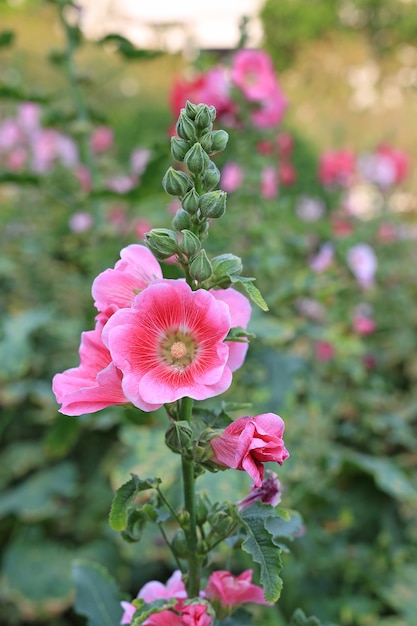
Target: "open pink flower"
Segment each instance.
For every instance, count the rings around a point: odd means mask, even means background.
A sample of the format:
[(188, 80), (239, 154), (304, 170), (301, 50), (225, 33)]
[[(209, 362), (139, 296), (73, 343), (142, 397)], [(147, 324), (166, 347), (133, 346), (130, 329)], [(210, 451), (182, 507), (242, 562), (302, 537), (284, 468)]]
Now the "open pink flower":
[(121, 383), (121, 373), (114, 365), (108, 350), (102, 341), (101, 336), (103, 325), (114, 310), (110, 310), (98, 316), (95, 330), (83, 332), (81, 336), (80, 355), (80, 365), (55, 375), (53, 379), (52, 388), (58, 403), (62, 404), (61, 413), (72, 416), (95, 412), (112, 405), (125, 404), (127, 400), (122, 390)]
[[(251, 316), (251, 306), (248, 299), (242, 294), (232, 288), (213, 290), (210, 292), (216, 299), (224, 302), (228, 305), (231, 318), (231, 327), (240, 327), (246, 330), (248, 324)], [(229, 348), (229, 355), (227, 365), (232, 372), (240, 368), (244, 361), (249, 346), (248, 342), (239, 342), (229, 341), (225, 343)]]
[(242, 167), (238, 163), (234, 162), (227, 162), (224, 166), (221, 172), (221, 185), (223, 190), (230, 193), (240, 188), (242, 185), (244, 177), (244, 173)]
[(252, 112), (252, 122), (255, 127), (259, 129), (273, 128), (281, 122), (287, 106), (287, 101), (277, 82), (277, 85), (271, 93), (260, 102), (260, 106)]
[(284, 423), (280, 416), (270, 413), (251, 417), (241, 417), (230, 424), (220, 436), (213, 437), (210, 442), (214, 455), (213, 461), (223, 466), (246, 471), (252, 478), (256, 487), (261, 487), (264, 476), (264, 462), (276, 462), (281, 465), (289, 455), (283, 442)]
[(207, 604), (191, 604), (182, 607), (180, 610), (176, 607), (176, 613), (169, 610), (166, 610), (152, 615), (143, 622), (143, 626), (211, 626), (213, 620), (207, 612)]
[(229, 349), (224, 340), (230, 328), (230, 315), (228, 306), (214, 297), (211, 293), (201, 289), (194, 292), (183, 280), (156, 280), (137, 295), (131, 308), (120, 309), (113, 314), (103, 330), (103, 341), (108, 347), (115, 365), (123, 372), (122, 388), (128, 399), (136, 406), (146, 411), (155, 410), (163, 405), (187, 396), (198, 400), (202, 400), (222, 393), (230, 386), (232, 378), (231, 370), (227, 365)]
[(114, 134), (112, 129), (108, 126), (102, 125), (94, 129), (92, 134), (90, 140), (91, 149), (97, 154), (99, 154), (107, 151), (111, 148), (113, 144)]
[(261, 101), (270, 94), (275, 89), (276, 83), (274, 70), (271, 59), (267, 53), (261, 50), (241, 49), (234, 54), (231, 70), (231, 75), (232, 81), (243, 93), (248, 101)]
[(332, 243), (328, 242), (322, 245), (322, 246), (314, 258), (310, 261), (310, 267), (313, 271), (317, 273), (321, 273), (327, 270), (333, 262), (334, 254), (334, 249)]
[(92, 285), (92, 292), (96, 308), (100, 311), (104, 310), (111, 305), (121, 308), (131, 306), (137, 293), (149, 285), (153, 280), (162, 278), (162, 272), (158, 262), (147, 247), (137, 244), (131, 244), (121, 250), (120, 255), (121, 259), (116, 263), (114, 269), (108, 269), (97, 276)]
[(358, 243), (350, 248), (347, 253), (346, 259), (350, 269), (354, 275), (359, 285), (365, 289), (372, 287), (374, 284), (374, 280), (377, 267), (377, 258), (374, 251), (370, 245), (365, 243)]
[(269, 603), (265, 601), (263, 589), (256, 585), (252, 584), (252, 570), (246, 570), (236, 577), (229, 572), (220, 570), (212, 573), (209, 578), (205, 593), (206, 597), (215, 605), (220, 603), (220, 607), (227, 607), (229, 614), (239, 606), (244, 603), (254, 603), (268, 605)]
[(340, 185), (344, 187), (348, 186), (352, 181), (356, 166), (355, 156), (353, 152), (347, 149), (340, 149), (338, 150), (332, 150), (324, 152), (320, 158), (318, 177), (321, 182), (325, 185)]
[(173, 599), (171, 598), (183, 599), (187, 598), (187, 594), (180, 570), (175, 570), (174, 572), (165, 585), (158, 581), (150, 581), (143, 586), (139, 592), (137, 597), (142, 599), (148, 603), (158, 599)]

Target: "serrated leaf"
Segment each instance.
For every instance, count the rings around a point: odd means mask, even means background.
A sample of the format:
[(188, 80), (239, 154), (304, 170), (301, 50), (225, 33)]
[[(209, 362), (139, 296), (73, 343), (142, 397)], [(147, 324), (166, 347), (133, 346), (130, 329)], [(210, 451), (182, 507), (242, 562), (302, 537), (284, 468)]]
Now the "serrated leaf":
[(160, 483), (160, 479), (150, 479), (140, 480), (137, 475), (132, 475), (132, 478), (121, 486), (117, 491), (112, 504), (109, 516), (109, 521), (112, 528), (117, 531), (122, 531), (127, 527), (129, 508), (132, 504), (135, 497), (141, 491), (154, 488)]
[(176, 599), (169, 600), (163, 599), (159, 599), (154, 601), (150, 603), (146, 603), (140, 599), (138, 600), (134, 600), (133, 604), (137, 607), (137, 609), (132, 618), (131, 626), (140, 626), (147, 618), (156, 613), (159, 613), (163, 611), (171, 608), (177, 603)]
[(75, 611), (79, 614), (86, 617), (88, 621), (88, 626), (114, 626), (120, 623), (123, 612), (119, 600), (119, 592), (116, 584), (105, 568), (98, 564), (87, 560), (77, 560), (73, 562), (72, 571), (72, 576), (76, 589)]
[(290, 511), (283, 509), (272, 509), (276, 515), (268, 517), (265, 521), (265, 526), (272, 536), (272, 541), (283, 550), (287, 551), (286, 542), (291, 541), (301, 533), (303, 525), (301, 515), (297, 512), (292, 510)]
[(231, 276), (230, 279), (232, 283), (236, 283), (241, 284), (248, 294), (251, 300), (260, 308), (264, 311), (268, 311), (269, 308), (263, 297), (261, 293), (253, 283), (254, 278)]
[(283, 583), (279, 575), (282, 568), (281, 553), (281, 548), (274, 543), (272, 535), (267, 529), (265, 525), (268, 518), (271, 517), (271, 507), (258, 503), (256, 503), (240, 512), (240, 517), (246, 526), (247, 536), (242, 545), (242, 549), (251, 555), (255, 562), (260, 565), (260, 578), (264, 591), (266, 600), (271, 603), (276, 602), (279, 598)]

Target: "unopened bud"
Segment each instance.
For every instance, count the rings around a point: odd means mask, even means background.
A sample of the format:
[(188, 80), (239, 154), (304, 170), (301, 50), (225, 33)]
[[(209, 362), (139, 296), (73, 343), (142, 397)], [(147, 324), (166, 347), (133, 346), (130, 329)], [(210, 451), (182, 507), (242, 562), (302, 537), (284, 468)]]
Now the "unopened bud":
[(165, 174), (162, 181), (162, 185), (165, 191), (169, 194), (174, 196), (178, 196), (182, 197), (191, 189), (192, 183), (188, 176), (183, 172), (177, 170), (172, 167), (170, 167)]
[(191, 173), (197, 176), (202, 175), (207, 168), (210, 162), (210, 160), (207, 154), (202, 147), (200, 143), (196, 142), (190, 149), (184, 157), (184, 161), (187, 167)]
[(226, 537), (232, 533), (237, 526), (237, 516), (235, 507), (229, 503), (222, 503), (224, 504), (219, 504), (208, 514), (207, 519), (212, 529), (217, 535)]
[(200, 199), (200, 205), (201, 215), (206, 218), (219, 218), (225, 213), (226, 207), (226, 200), (227, 196), (226, 192), (220, 190), (216, 190), (203, 194)]
[(218, 184), (220, 180), (221, 175), (219, 170), (215, 164), (211, 160), (209, 164), (204, 173), (203, 182), (204, 188), (208, 191), (215, 188)]
[(187, 153), (191, 146), (190, 142), (180, 138), (181, 137), (171, 137), (171, 153), (174, 159), (178, 161), (183, 161), (186, 153)]
[(167, 446), (176, 453), (181, 453), (187, 450), (190, 446), (193, 434), (191, 426), (184, 420), (171, 423), (165, 435), (165, 441)]
[(194, 104), (188, 100), (187, 99), (185, 106), (185, 112), (188, 117), (192, 120), (194, 120), (196, 116), (198, 109), (198, 105)]
[(180, 208), (177, 211), (172, 221), (173, 228), (178, 231), (180, 231), (184, 229), (188, 229), (191, 225), (191, 220), (189, 215), (184, 209)]
[(212, 267), (210, 262), (204, 249), (201, 249), (199, 253), (195, 258), (190, 265), (189, 270), (190, 276), (199, 282), (207, 281), (212, 275)]
[(229, 136), (226, 131), (220, 129), (212, 132), (211, 134), (212, 146), (212, 152), (219, 152), (223, 151), (226, 147), (228, 142)]
[(198, 493), (196, 497), (196, 515), (197, 523), (203, 525), (207, 519), (207, 516), (210, 509), (211, 505), (210, 501), (207, 495), (203, 493)]
[(211, 115), (209, 107), (205, 104), (201, 104), (196, 108), (198, 109), (196, 113), (195, 120), (195, 124), (198, 129), (202, 130), (207, 128), (209, 130), (211, 129), (212, 125)]
[(182, 198), (182, 206), (184, 210), (191, 215), (195, 214), (199, 207), (199, 202), (200, 196), (196, 191), (194, 187)]
[(168, 229), (158, 228), (160, 229), (153, 229), (145, 235), (145, 238), (147, 245), (154, 255), (159, 260), (163, 260), (177, 253), (178, 247), (178, 243), (176, 233)]
[(212, 132), (207, 132), (201, 135), (200, 136), (200, 143), (204, 150), (210, 155), (213, 151), (214, 152), (212, 148), (213, 143), (212, 138)]
[(235, 276), (240, 274), (243, 268), (241, 259), (238, 257), (230, 253), (225, 253), (217, 256), (212, 259), (213, 274), (217, 277), (228, 276)]
[(179, 527), (176, 531), (171, 541), (171, 546), (177, 558), (188, 558), (189, 549), (187, 543), (186, 537), (183, 529)]
[(181, 231), (184, 236), (179, 244), (179, 249), (188, 257), (192, 257), (196, 255), (199, 251), (201, 247), (201, 243), (198, 237), (194, 233), (189, 230), (185, 229)]
[(183, 109), (180, 115), (176, 125), (176, 131), (179, 137), (188, 141), (194, 142), (197, 138), (194, 124), (192, 120), (187, 116), (184, 109)]

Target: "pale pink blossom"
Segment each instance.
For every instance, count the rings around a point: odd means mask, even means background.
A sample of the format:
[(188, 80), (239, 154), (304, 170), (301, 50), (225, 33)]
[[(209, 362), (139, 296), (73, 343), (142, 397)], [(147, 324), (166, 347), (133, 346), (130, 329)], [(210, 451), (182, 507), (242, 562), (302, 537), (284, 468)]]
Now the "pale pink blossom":
[(173, 599), (171, 598), (183, 599), (187, 598), (187, 594), (180, 570), (175, 570), (165, 585), (157, 580), (150, 581), (144, 585), (138, 593), (137, 597), (143, 599), (145, 602), (150, 603), (158, 599)]
[(330, 342), (322, 340), (318, 340), (315, 344), (315, 355), (318, 361), (322, 362), (326, 362), (332, 360), (335, 355), (335, 351), (334, 347)]
[[(242, 294), (231, 288), (226, 289), (217, 289), (209, 292), (217, 299), (226, 303), (229, 308), (231, 323), (231, 327), (240, 327), (246, 331), (250, 319), (252, 310), (248, 299)], [(228, 366), (232, 372), (240, 368), (244, 361), (248, 348), (248, 342), (243, 342), (227, 341), (226, 344), (229, 348), (229, 356), (227, 362)]]
[(21, 129), (19, 125), (15, 119), (11, 118), (5, 118), (0, 125), (0, 152), (5, 152), (13, 148), (18, 144), (23, 141), (23, 134)]
[(199, 74), (194, 78), (190, 80), (183, 79), (175, 81), (170, 96), (171, 109), (175, 117), (178, 117), (187, 100), (196, 103), (204, 103), (216, 107), (217, 117), (220, 118), (232, 111), (233, 107), (230, 92), (230, 80), (224, 67), (216, 66), (206, 72)]
[(323, 215), (325, 211), (325, 207), (324, 202), (316, 198), (307, 196), (300, 196), (297, 200), (295, 210), (299, 218), (306, 222), (314, 222), (320, 219)]
[(360, 243), (353, 246), (348, 250), (346, 258), (350, 269), (354, 275), (359, 285), (364, 288), (371, 288), (374, 284), (374, 280), (377, 267), (377, 258), (374, 251), (370, 245), (365, 243)]
[(143, 218), (139, 218), (133, 222), (132, 226), (133, 230), (139, 239), (144, 240), (145, 238), (145, 234), (150, 231), (152, 227), (151, 223), (147, 220)]
[(242, 510), (248, 507), (254, 503), (260, 501), (265, 504), (275, 507), (281, 502), (281, 490), (280, 483), (276, 474), (270, 470), (266, 470), (267, 477), (264, 478), (260, 487), (253, 484), (250, 492), (247, 496), (238, 502), (238, 509)]
[(266, 97), (261, 101), (259, 106), (251, 113), (252, 122), (255, 127), (259, 129), (265, 129), (275, 127), (282, 121), (287, 105), (287, 100), (277, 82), (276, 88)]
[(197, 400), (201, 400), (221, 394), (230, 386), (232, 378), (231, 370), (227, 365), (229, 349), (224, 340), (230, 329), (230, 317), (229, 308), (225, 303), (218, 300), (209, 292), (201, 289), (193, 291), (183, 280), (156, 280), (135, 297), (131, 308), (120, 309), (113, 314), (103, 330), (103, 340), (108, 347), (115, 365), (123, 372), (122, 388), (130, 402), (142, 410), (151, 411), (186, 396)]
[(113, 405), (125, 404), (127, 400), (122, 390), (121, 383), (121, 372), (115, 367), (108, 350), (102, 341), (102, 329), (109, 316), (113, 313), (112, 309), (97, 316), (97, 322), (94, 330), (83, 332), (81, 336), (81, 343), (79, 351), (80, 359), (80, 365), (55, 375), (53, 379), (52, 388), (58, 403), (62, 405), (60, 412), (71, 416), (94, 412)]
[(230, 193), (238, 189), (242, 186), (244, 177), (244, 173), (242, 167), (238, 163), (234, 162), (227, 162), (222, 169), (221, 174), (221, 186), (224, 191)]
[(130, 191), (137, 183), (135, 177), (124, 174), (120, 174), (109, 178), (106, 182), (105, 187), (116, 192), (120, 194), (124, 194)]
[(21, 171), (25, 166), (27, 162), (28, 158), (28, 154), (27, 149), (22, 146), (18, 145), (10, 151), (7, 157), (6, 164), (8, 169), (15, 172)]
[(93, 282), (92, 289), (92, 294), (96, 308), (101, 312), (111, 306), (117, 308), (130, 307), (133, 303), (135, 296), (155, 280), (162, 278), (162, 272), (158, 262), (147, 247), (139, 244), (131, 244), (120, 251), (120, 260), (116, 262), (114, 269), (108, 269), (99, 274)]
[(283, 159), (289, 159), (293, 151), (294, 145), (294, 141), (292, 135), (287, 132), (283, 131), (278, 134), (277, 141), (279, 156)]
[(91, 148), (94, 153), (99, 154), (106, 152), (111, 148), (113, 144), (114, 134), (112, 129), (108, 126), (103, 125), (94, 129), (90, 138), (90, 144)]
[(41, 109), (39, 105), (33, 102), (23, 102), (18, 106), (16, 118), (19, 125), (26, 133), (31, 133), (35, 130), (39, 128), (40, 124)]
[(322, 183), (329, 186), (334, 185), (339, 185), (346, 188), (352, 182), (356, 167), (356, 162), (354, 153), (347, 149), (339, 149), (341, 150), (336, 150), (324, 152), (320, 157), (318, 177)]
[(91, 173), (88, 167), (83, 164), (79, 164), (75, 169), (75, 176), (79, 183), (82, 191), (87, 192), (92, 189), (92, 182)]
[(261, 487), (264, 476), (264, 462), (276, 462), (281, 465), (288, 458), (289, 454), (285, 447), (283, 439), (284, 423), (281, 417), (272, 413), (267, 413), (252, 417), (247, 416), (239, 418), (230, 424), (221, 435), (215, 436), (209, 441), (214, 454), (213, 461), (219, 465), (245, 471), (251, 476), (256, 487)]
[(69, 220), (69, 227), (72, 232), (79, 233), (85, 232), (91, 228), (93, 224), (93, 218), (91, 214), (83, 211), (80, 211), (73, 214)]
[(271, 166), (267, 166), (263, 168), (261, 176), (261, 194), (264, 199), (271, 200), (277, 196), (278, 192), (278, 176), (276, 167)]
[(267, 53), (261, 50), (241, 49), (235, 53), (232, 60), (231, 73), (232, 82), (242, 91), (248, 101), (261, 101), (270, 96), (276, 86), (276, 80), (274, 70), (271, 59)]
[(130, 155), (130, 166), (132, 173), (138, 176), (144, 173), (151, 156), (151, 152), (149, 149), (141, 148), (135, 148)]
[(364, 178), (384, 188), (400, 183), (407, 177), (409, 169), (409, 158), (406, 153), (387, 144), (382, 144), (377, 148), (373, 154), (362, 155), (359, 160), (359, 167)]
[(245, 603), (255, 603), (263, 605), (271, 605), (265, 600), (264, 593), (262, 588), (252, 583), (252, 570), (246, 570), (237, 576), (233, 576), (229, 571), (220, 570), (212, 573), (209, 578), (205, 593), (206, 597), (216, 606), (225, 607), (229, 609), (229, 613), (233, 611), (241, 605)]
[(328, 243), (323, 244), (318, 252), (314, 258), (310, 262), (310, 268), (316, 273), (322, 273), (328, 269), (333, 262), (334, 256), (334, 250), (333, 246), (330, 242), (326, 242)]

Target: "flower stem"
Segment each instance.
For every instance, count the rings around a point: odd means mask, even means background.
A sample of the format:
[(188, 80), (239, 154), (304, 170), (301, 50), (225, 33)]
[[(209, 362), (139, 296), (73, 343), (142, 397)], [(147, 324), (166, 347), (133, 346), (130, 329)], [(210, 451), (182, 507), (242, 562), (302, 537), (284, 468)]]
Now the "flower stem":
[[(189, 523), (185, 533), (187, 542), (188, 564), (188, 568), (187, 593), (190, 598), (198, 597), (200, 589), (201, 565), (199, 557), (197, 553), (197, 540), (196, 504), (195, 483), (195, 472), (194, 461), (182, 455), (182, 468), (184, 499), (184, 506), (189, 515)], [(192, 408), (193, 402), (191, 398), (186, 397), (181, 400), (181, 418), (191, 424)]]

